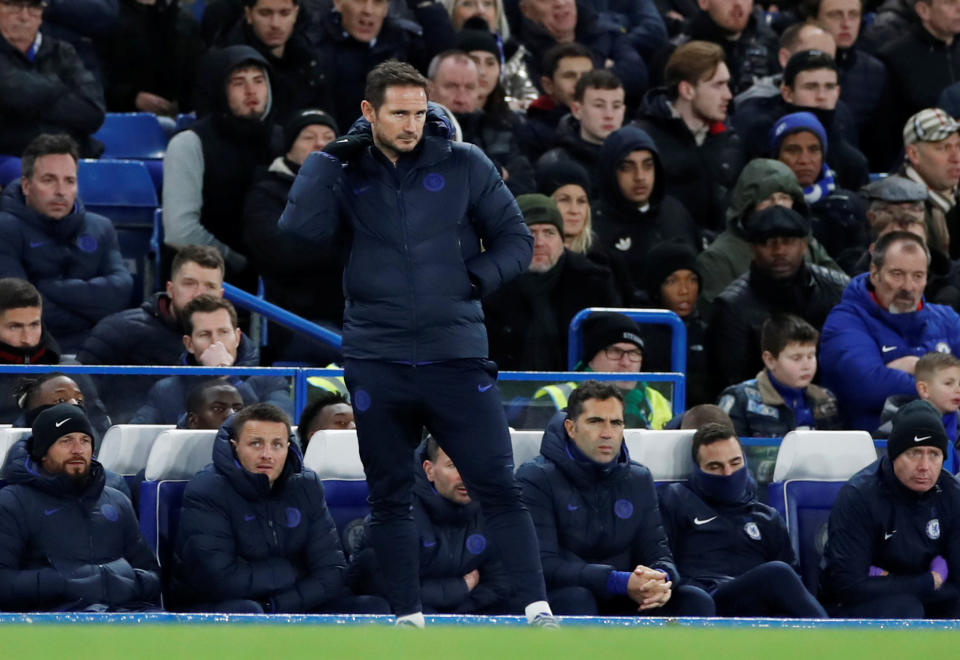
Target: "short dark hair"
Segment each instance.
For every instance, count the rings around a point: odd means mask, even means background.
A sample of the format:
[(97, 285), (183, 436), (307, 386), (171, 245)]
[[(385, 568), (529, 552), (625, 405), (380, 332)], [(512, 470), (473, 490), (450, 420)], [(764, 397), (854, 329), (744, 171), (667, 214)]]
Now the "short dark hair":
[[(803, 72), (824, 69), (832, 70), (837, 74), (839, 80), (839, 73), (835, 59), (827, 53), (816, 51), (806, 51), (810, 54), (792, 66), (788, 63), (784, 70), (782, 82), (788, 88), (793, 88), (798, 74)], [(798, 54), (794, 54), (791, 58), (792, 61)]]
[[(252, 7), (256, 6), (256, 5), (259, 0), (242, 0), (245, 7)], [(291, 0), (293, 5), (298, 6), (301, 4), (301, 0)]]
[(928, 267), (931, 259), (931, 255), (929, 249), (923, 239), (912, 233), (898, 230), (883, 235), (875, 242), (871, 258), (871, 265), (879, 269), (883, 267), (885, 261), (886, 253), (893, 243), (900, 241), (916, 245), (927, 256)]
[(623, 395), (617, 387), (610, 382), (603, 382), (595, 380), (588, 380), (581, 383), (571, 394), (568, 400), (567, 411), (568, 418), (575, 420), (582, 414), (585, 402), (590, 399), (604, 400), (617, 399), (623, 406), (624, 400)]
[(290, 420), (286, 413), (276, 405), (269, 403), (259, 402), (247, 406), (241, 409), (233, 415), (233, 439), (239, 438), (246, 423), (250, 421), (279, 422), (285, 424), (287, 435), (289, 438), (291, 425)]
[(424, 442), (424, 450), (423, 454), (426, 458), (428, 460), (435, 463), (437, 459), (438, 454), (441, 449), (438, 442), (432, 434), (428, 434)]
[(426, 94), (428, 80), (410, 64), (395, 59), (391, 59), (381, 63), (375, 67), (367, 74), (364, 98), (376, 110), (382, 105), (385, 99), (386, 91), (389, 87), (421, 87)]
[(606, 69), (595, 69), (582, 75), (577, 82), (574, 92), (574, 100), (582, 103), (586, 89), (616, 90), (624, 87), (620, 78), (612, 72)]
[(732, 426), (718, 423), (707, 423), (696, 430), (694, 434), (691, 446), (691, 455), (694, 465), (699, 466), (699, 449), (704, 446), (733, 437), (741, 447), (742, 452), (742, 446)]
[(223, 258), (219, 251), (214, 247), (209, 245), (186, 245), (179, 249), (173, 259), (170, 272), (171, 280), (186, 263), (195, 263), (203, 268), (214, 269), (218, 269), (223, 276), (225, 272), (225, 263)]
[(788, 344), (792, 343), (807, 344), (816, 344), (819, 338), (819, 332), (809, 323), (800, 317), (790, 314), (774, 314), (763, 323), (761, 331), (761, 350), (770, 352), (774, 358), (778, 357)]
[(226, 377), (216, 377), (218, 378), (207, 379), (202, 381), (191, 388), (186, 399), (186, 411), (189, 413), (200, 413), (205, 402), (204, 394), (208, 390), (213, 388), (228, 387), (235, 389), (226, 379)]
[(67, 134), (40, 134), (29, 143), (22, 154), (21, 161), (22, 178), (31, 179), (34, 173), (36, 159), (44, 156), (64, 154), (70, 155), (76, 163), (79, 159), (79, 149), (75, 140)]
[(42, 297), (38, 290), (29, 282), (23, 279), (12, 277), (0, 279), (0, 315), (11, 309), (42, 307)]
[(585, 46), (575, 42), (556, 45), (547, 50), (543, 57), (541, 71), (542, 75), (552, 79), (555, 74), (561, 60), (567, 58), (581, 57), (593, 60), (592, 52)]
[(681, 420), (681, 429), (686, 430), (692, 429), (695, 430), (707, 424), (713, 423), (725, 425), (732, 429), (735, 427), (728, 413), (715, 404), (700, 404), (691, 408), (684, 413)]
[[(822, 1), (823, 0), (802, 0), (797, 6), (797, 10), (802, 18), (806, 18), (810, 19), (818, 17)], [(860, 7), (862, 12), (864, 4), (863, 0), (860, 0)], [(819, 21), (815, 24), (819, 25)]]
[(341, 403), (351, 405), (346, 396), (339, 392), (323, 390), (317, 397), (304, 408), (300, 415), (297, 432), (302, 447), (305, 451), (310, 439), (307, 434), (314, 419), (328, 406)]
[(14, 398), (18, 407), (23, 410), (31, 410), (30, 401), (44, 383), (55, 378), (66, 377), (66, 374), (62, 372), (50, 372), (46, 373), (20, 377), (17, 381), (14, 388)]
[(677, 100), (679, 93), (679, 84), (684, 81), (694, 85), (703, 80), (712, 78), (720, 64), (725, 62), (725, 55), (721, 46), (711, 42), (693, 40), (679, 46), (668, 59), (665, 70), (665, 84), (670, 100)]
[(225, 299), (208, 294), (201, 294), (196, 297), (187, 304), (184, 308), (182, 318), (182, 322), (184, 334), (188, 335), (192, 335), (193, 327), (192, 316), (196, 313), (211, 313), (223, 309), (228, 312), (233, 328), (238, 328), (238, 321), (236, 309), (231, 302)]

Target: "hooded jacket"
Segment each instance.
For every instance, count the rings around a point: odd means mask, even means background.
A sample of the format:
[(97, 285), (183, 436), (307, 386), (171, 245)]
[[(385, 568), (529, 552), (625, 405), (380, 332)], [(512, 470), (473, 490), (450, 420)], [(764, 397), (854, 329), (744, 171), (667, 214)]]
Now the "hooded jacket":
[(713, 498), (704, 492), (692, 481), (668, 484), (659, 489), (659, 504), (664, 526), (677, 567), (685, 582), (711, 593), (723, 584), (766, 562), (781, 561), (798, 570), (798, 564), (784, 520), (775, 509), (758, 501), (756, 494), (756, 483), (750, 477), (743, 499), (735, 503), (726, 503)]
[(935, 351), (960, 355), (960, 315), (948, 306), (922, 302), (922, 308), (917, 311), (903, 314), (891, 314), (874, 301), (868, 272), (853, 278), (845, 290), (840, 303), (830, 312), (822, 329), (820, 349), (821, 382), (838, 396), (846, 428), (874, 431), (879, 425), (880, 415), (886, 398), (892, 395), (915, 394), (915, 379), (912, 375), (885, 365), (904, 356), (919, 356)]
[[(701, 275), (701, 296), (709, 304), (736, 278), (749, 270), (752, 254), (748, 243), (744, 238), (743, 221), (754, 212), (755, 206), (777, 192), (788, 193), (793, 199), (793, 209), (802, 214), (808, 212), (802, 191), (792, 171), (783, 162), (767, 159), (754, 159), (746, 165), (732, 192), (730, 203), (726, 211), (726, 229), (697, 258), (697, 265)], [(839, 271), (841, 270), (815, 239), (810, 239), (805, 261)]]
[[(636, 127), (628, 126), (613, 132), (604, 142), (600, 156), (600, 199), (593, 209), (593, 225), (599, 241), (609, 248), (623, 253), (635, 286), (639, 289), (645, 289), (645, 264), (647, 252), (658, 243), (673, 239), (682, 241), (696, 251), (700, 248), (697, 228), (685, 207), (673, 197), (664, 194), (668, 184), (659, 149), (648, 134)], [(616, 175), (618, 165), (629, 153), (644, 149), (653, 155), (655, 166), (654, 180), (646, 210), (623, 197)]]
[(586, 170), (590, 176), (590, 188), (587, 192), (590, 199), (596, 199), (599, 194), (601, 174), (599, 164), (600, 151), (602, 145), (589, 142), (581, 137), (580, 133), (581, 123), (568, 112), (558, 122), (554, 136), (554, 146), (543, 154), (536, 163), (537, 169), (560, 162), (572, 161), (578, 164)]
[(631, 571), (640, 564), (666, 572), (672, 582), (677, 583), (678, 576), (661, 520), (652, 474), (646, 467), (631, 461), (625, 443), (617, 459), (604, 467), (584, 458), (574, 459), (563, 424), (566, 414), (558, 413), (545, 430), (539, 457), (519, 467), (517, 478), (523, 489), (523, 502), (529, 510), (537, 531), (544, 574), (548, 590), (578, 585), (587, 588), (600, 599), (608, 599), (607, 581), (612, 571)]
[(249, 190), (256, 166), (266, 166), (282, 149), (282, 130), (272, 121), (272, 94), (268, 94), (268, 102), (263, 115), (258, 119), (239, 118), (232, 113), (227, 104), (226, 84), (232, 71), (244, 63), (251, 63), (261, 68), (271, 80), (272, 74), (268, 61), (250, 46), (233, 46), (210, 52), (203, 61), (198, 75), (202, 82), (201, 88), (209, 90), (209, 99), (197, 98), (198, 111), (205, 109), (208, 113), (184, 131), (174, 136), (168, 145), (164, 161), (163, 222), (165, 244), (175, 248), (189, 244), (215, 245), (233, 269), (244, 268), (242, 231), (240, 225), (245, 191)]
[(0, 195), (0, 277), (18, 277), (32, 282), (43, 296), (43, 317), (45, 325), (58, 339), (66, 350), (77, 350), (88, 333), (100, 319), (129, 305), (133, 285), (132, 276), (123, 263), (115, 230), (108, 218), (86, 211), (82, 201), (78, 198), (72, 211), (58, 221), (43, 215), (28, 206), (20, 185), (11, 185)]
[[(942, 556), (950, 567), (960, 566), (960, 482), (943, 470), (933, 488), (923, 494), (907, 489), (894, 474), (891, 461), (886, 455), (849, 478), (838, 494), (830, 514), (820, 580), (821, 600), (828, 605), (851, 605), (895, 595), (911, 595), (928, 604), (957, 599), (960, 588), (960, 576), (951, 571), (939, 590), (935, 590), (929, 564), (937, 556)], [(888, 576), (876, 577), (868, 575), (871, 565), (888, 571)]]
[(106, 317), (99, 322), (87, 338), (78, 354), (79, 362), (89, 365), (110, 364), (117, 365), (163, 365), (176, 364), (180, 359), (183, 349), (183, 330), (171, 312), (171, 300), (168, 294), (159, 291), (136, 308), (126, 309)]
[[(486, 357), (488, 349), (480, 297), (491, 293), (526, 269), (531, 259), (533, 241), (515, 201), (490, 160), (474, 145), (453, 142), (434, 132), (432, 109), (421, 142), (411, 153), (402, 155), (395, 166), (374, 146), (344, 167), (338, 159), (324, 152), (311, 153), (298, 173), (279, 223), (281, 230), (293, 232), (316, 248), (349, 234), (347, 263), (344, 273), (345, 310), (342, 351), (346, 358), (387, 360), (408, 363)], [(370, 131), (369, 125), (359, 122), (351, 131)]]
[(665, 87), (647, 91), (635, 125), (649, 134), (662, 156), (666, 189), (684, 205), (696, 224), (702, 228), (721, 229), (724, 219), (723, 213), (730, 194), (745, 163), (741, 141), (735, 130), (724, 122), (715, 122), (709, 126), (703, 143), (698, 145), (693, 134), (682, 118), (673, 114)]
[(769, 272), (758, 269), (755, 263), (751, 263), (748, 272), (738, 277), (715, 299), (707, 334), (708, 340), (707, 348), (713, 372), (720, 387), (737, 384), (749, 378), (762, 369), (761, 331), (764, 322), (774, 313), (789, 313), (800, 317), (816, 328), (821, 328), (830, 311), (841, 299), (850, 280), (845, 273), (802, 262), (799, 268), (790, 278), (774, 279)]
[(104, 121), (105, 107), (102, 87), (91, 72), (85, 67), (73, 46), (44, 32), (39, 46), (32, 61), (0, 36), (0, 153), (20, 156), (28, 144), (37, 136), (44, 133), (68, 133), (79, 143), (81, 157), (98, 157), (103, 151), (103, 144), (89, 137), (98, 130)]
[(271, 488), (267, 475), (251, 473), (242, 467), (230, 440), (234, 433), (231, 418), (221, 426), (214, 443), (213, 462), (191, 480), (184, 492), (174, 563), (174, 589), (179, 605), (209, 604), (214, 608), (218, 601), (245, 599), (268, 603), (267, 612), (302, 613), (315, 611), (328, 601), (342, 595), (346, 566), (337, 531), (326, 504), (321, 480), (315, 472), (303, 466), (300, 451), (292, 436), (282, 472)]
[[(185, 409), (187, 396), (192, 388), (201, 381), (204, 377), (184, 375), (186, 376), (170, 376), (160, 380), (150, 389), (145, 402), (134, 415), (130, 422), (134, 424), (175, 424)], [(267, 402), (275, 404), (289, 414), (293, 414), (290, 387), (285, 377), (273, 376), (228, 376), (226, 380), (240, 392), (245, 406), (257, 402)], [(259, 349), (246, 335), (242, 335), (237, 350), (237, 355), (233, 366), (259, 366)], [(189, 352), (182, 352), (178, 363), (183, 366), (197, 366), (197, 362)]]
[[(486, 534), (483, 516), (478, 502), (472, 501), (466, 505), (455, 504), (438, 493), (423, 471), (422, 463), (427, 457), (422, 442), (414, 457), (413, 521), (417, 529), (420, 564), (420, 599), (425, 611), (458, 614), (494, 613), (505, 610), (513, 588), (500, 562), (499, 555)], [(363, 582), (357, 582), (358, 593), (371, 591), (383, 595), (386, 591), (383, 586), (382, 572), (371, 547), (366, 547), (351, 559), (350, 576)], [(474, 570), (479, 572), (479, 583), (469, 591), (463, 577)]]
[(0, 607), (8, 611), (132, 610), (159, 608), (160, 590), (159, 569), (155, 558), (140, 536), (136, 516), (127, 497), (105, 484), (104, 468), (95, 460), (91, 460), (89, 478), (81, 487), (65, 475), (48, 475), (28, 455), (25, 439), (11, 448), (1, 476), (8, 483), (0, 492)]

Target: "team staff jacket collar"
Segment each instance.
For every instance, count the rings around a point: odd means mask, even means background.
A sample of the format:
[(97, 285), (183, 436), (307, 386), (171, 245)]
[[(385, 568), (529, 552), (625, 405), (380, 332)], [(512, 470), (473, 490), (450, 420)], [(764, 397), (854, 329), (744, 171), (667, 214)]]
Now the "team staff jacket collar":
[(97, 501), (101, 494), (105, 485), (105, 472), (100, 463), (91, 459), (89, 478), (78, 488), (78, 482), (64, 474), (47, 474), (28, 454), (25, 440), (20, 440), (10, 450), (1, 477), (10, 485), (22, 484), (59, 497), (79, 499), (81, 502), (92, 503)]
[(28, 205), (20, 185), (14, 184), (7, 188), (0, 199), (0, 212), (10, 213), (28, 225), (60, 241), (67, 241), (75, 238), (82, 227), (85, 213), (82, 201), (78, 197), (73, 208), (69, 214), (58, 220), (53, 219), (38, 212)]
[(433, 136), (425, 135), (414, 151), (408, 154), (401, 154), (395, 164), (390, 161), (378, 147), (372, 146), (368, 148), (368, 153), (360, 160), (359, 169), (362, 176), (373, 178), (381, 178), (387, 170), (395, 180), (403, 181), (412, 171), (434, 167), (451, 153), (450, 141)]
[(269, 498), (272, 492), (279, 492), (291, 475), (300, 473), (303, 469), (302, 457), (299, 449), (291, 435), (288, 453), (283, 470), (271, 488), (267, 475), (248, 471), (244, 469), (237, 458), (231, 439), (234, 435), (232, 419), (226, 422), (220, 427), (214, 444), (213, 459), (214, 469), (228, 481), (231, 487), (245, 499), (253, 502)]
[(557, 465), (558, 469), (575, 485), (581, 489), (590, 489), (603, 482), (615, 482), (628, 476), (630, 461), (626, 443), (622, 443), (620, 452), (611, 465), (598, 463), (586, 457), (569, 437), (562, 423), (563, 415), (558, 415), (548, 427), (543, 438), (540, 451), (542, 455)]
[(427, 478), (421, 466), (422, 461), (418, 459), (414, 468), (415, 481), (414, 492), (431, 521), (439, 525), (452, 525), (467, 526), (479, 512), (479, 505), (475, 500), (466, 505), (460, 505), (452, 502), (438, 493), (432, 483)]

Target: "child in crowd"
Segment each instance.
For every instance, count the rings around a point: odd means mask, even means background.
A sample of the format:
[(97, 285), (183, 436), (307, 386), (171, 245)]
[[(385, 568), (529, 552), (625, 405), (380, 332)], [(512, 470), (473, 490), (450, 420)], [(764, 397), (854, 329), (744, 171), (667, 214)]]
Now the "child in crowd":
[(719, 407), (730, 415), (738, 437), (781, 437), (795, 428), (837, 429), (841, 426), (836, 397), (829, 391), (811, 383), (817, 368), (816, 350), (819, 333), (813, 326), (797, 316), (784, 314), (774, 316), (765, 321), (761, 333), (762, 358), (765, 368), (754, 378), (726, 388), (721, 394), (718, 401)]

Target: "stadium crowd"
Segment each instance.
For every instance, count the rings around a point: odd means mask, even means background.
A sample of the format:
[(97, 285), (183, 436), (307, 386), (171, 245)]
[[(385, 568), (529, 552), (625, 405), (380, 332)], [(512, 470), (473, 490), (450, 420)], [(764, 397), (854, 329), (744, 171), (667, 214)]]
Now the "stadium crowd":
[[(960, 6), (953, 0), (806, 0), (766, 5), (739, 0), (207, 0), (201, 17), (179, 0), (0, 0), (0, 175), (0, 229), (0, 364), (235, 366), (382, 361), (428, 368), (453, 358), (490, 358), (501, 370), (562, 371), (567, 368), (567, 327), (587, 307), (667, 309), (679, 316), (687, 330), (686, 414), (673, 416), (668, 394), (635, 374), (670, 370), (668, 332), (614, 312), (595, 314), (584, 324), (580, 371), (630, 374), (625, 381), (545, 383), (510, 424), (544, 431), (539, 456), (517, 470), (518, 491), (534, 525), (547, 596), (554, 614), (960, 618), (960, 486), (955, 479), (960, 401), (960, 163)], [(0, 375), (0, 421), (33, 429), (7, 453), (0, 480), (0, 609), (141, 610), (166, 609), (232, 612), (403, 612), (383, 554), (385, 521), (376, 507), (354, 548), (343, 548), (317, 475), (303, 465), (303, 453), (316, 430), (356, 428), (369, 413), (369, 393), (342, 379), (316, 379), (312, 404), (296, 418), (288, 381), (276, 376), (123, 378)], [(532, 601), (496, 545), (509, 512), (487, 522), (502, 483), (471, 493), (448, 452), (469, 456), (457, 433), (439, 422), (412, 452), (412, 502), (399, 515), (416, 526), (423, 612), (519, 613)], [(888, 442), (885, 455), (849, 480), (834, 504), (817, 594), (804, 585), (784, 522), (759, 496), (739, 437), (781, 438), (793, 429), (862, 430)], [(78, 161), (105, 153), (96, 135), (108, 113), (143, 112), (180, 126), (165, 148), (160, 191), (166, 284), (162, 291), (137, 291), (111, 218), (87, 209), (78, 190)], [(137, 489), (96, 462), (96, 443), (113, 421), (218, 429), (211, 463), (187, 487), (172, 566), (159, 566), (137, 531)], [(650, 471), (629, 459), (623, 428), (694, 428), (690, 480), (655, 489)], [(271, 325), (267, 343), (250, 337), (243, 317), (223, 295), (224, 281), (241, 287), (346, 337), (342, 354)], [(397, 76), (386, 90), (423, 90), (416, 112), (371, 82), (371, 72)], [(404, 389), (394, 366), (375, 373), (380, 397)], [(353, 218), (352, 232), (326, 221), (325, 212)], [(398, 221), (386, 234), (367, 220), (392, 216)], [(394, 306), (399, 280), (410, 283), (410, 298)], [(430, 228), (423, 215), (464, 219)], [(459, 468), (477, 479), (474, 461), (458, 460)]]

